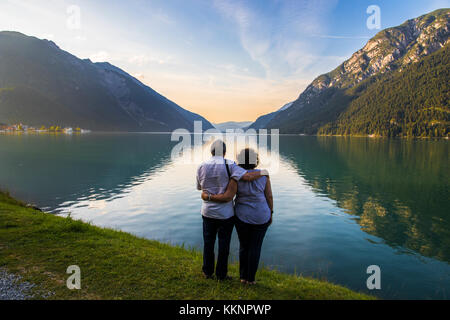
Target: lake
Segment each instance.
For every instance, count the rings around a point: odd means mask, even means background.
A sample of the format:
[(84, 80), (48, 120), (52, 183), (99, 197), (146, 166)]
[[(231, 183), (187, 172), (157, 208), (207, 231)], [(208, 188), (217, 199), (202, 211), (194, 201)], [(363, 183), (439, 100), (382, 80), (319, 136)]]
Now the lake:
[[(271, 175), (275, 206), (274, 221), (266, 236), (261, 259), (264, 265), (286, 272), (310, 276), (344, 285), (352, 289), (391, 299), (450, 299), (450, 256), (449, 145), (447, 141), (294, 136), (279, 136), (279, 151), (268, 153), (270, 159), (279, 159), (278, 168)], [(119, 229), (147, 238), (190, 247), (202, 248), (202, 223), (200, 213), (200, 194), (195, 188), (195, 173), (197, 164), (171, 158), (171, 150), (178, 142), (171, 142), (170, 135), (158, 134), (92, 134), (83, 135), (0, 135), (0, 188), (7, 190), (14, 196), (54, 213), (88, 221), (96, 225)], [(381, 267), (381, 290), (367, 290), (367, 268), (370, 264)], [(233, 233), (231, 258), (237, 261), (238, 253), (237, 234)], [(205, 154), (207, 148), (193, 151)], [(232, 150), (228, 158), (234, 158)]]

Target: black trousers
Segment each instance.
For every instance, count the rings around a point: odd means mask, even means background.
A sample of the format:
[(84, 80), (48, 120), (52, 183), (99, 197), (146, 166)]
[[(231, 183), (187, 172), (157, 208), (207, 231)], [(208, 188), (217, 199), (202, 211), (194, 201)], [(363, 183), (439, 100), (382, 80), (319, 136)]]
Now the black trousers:
[(204, 241), (203, 264), (203, 272), (209, 276), (213, 275), (215, 263), (215, 252), (214, 252), (216, 237), (218, 237), (218, 256), (216, 268), (216, 275), (218, 279), (222, 279), (227, 276), (228, 268), (228, 260), (230, 248), (230, 243), (235, 221), (234, 217), (226, 220), (222, 220), (203, 217), (203, 235)]
[(263, 241), (269, 225), (269, 223), (262, 225), (254, 225), (245, 223), (236, 218), (236, 228), (240, 243), (239, 257), (240, 273), (240, 279), (251, 282), (255, 281), (255, 276), (258, 268)]

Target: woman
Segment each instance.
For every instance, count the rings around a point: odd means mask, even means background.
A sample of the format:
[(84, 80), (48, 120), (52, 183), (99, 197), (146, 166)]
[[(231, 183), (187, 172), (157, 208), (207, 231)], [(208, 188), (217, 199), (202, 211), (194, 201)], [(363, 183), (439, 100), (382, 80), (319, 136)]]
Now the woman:
[[(240, 276), (241, 282), (253, 285), (256, 284), (255, 277), (258, 267), (262, 245), (267, 229), (272, 224), (273, 206), (273, 200), (270, 179), (265, 176), (257, 180), (251, 182), (239, 181), (237, 185), (237, 191), (235, 203), (236, 227), (240, 243)], [(238, 164), (249, 172), (256, 171), (255, 169), (259, 163), (259, 158), (256, 152), (252, 149), (246, 148), (238, 156)], [(225, 193), (218, 195), (213, 195), (203, 192), (202, 197), (204, 201), (224, 202), (228, 202), (232, 200), (235, 192), (235, 184), (231, 182)]]

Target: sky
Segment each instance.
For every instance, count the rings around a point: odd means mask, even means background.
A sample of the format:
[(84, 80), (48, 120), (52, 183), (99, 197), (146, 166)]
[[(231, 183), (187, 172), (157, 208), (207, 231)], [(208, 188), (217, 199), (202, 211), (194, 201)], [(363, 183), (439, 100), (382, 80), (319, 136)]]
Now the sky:
[[(95, 62), (107, 61), (121, 68), (182, 107), (200, 114), (215, 123), (230, 121), (254, 121), (258, 116), (269, 113), (298, 98), (302, 91), (318, 76), (332, 70), (347, 59), (381, 29), (398, 25), (407, 20), (440, 8), (450, 8), (450, 0), (369, 0), (258, 0), (248, 1), (226, 0), (0, 0), (0, 31), (17, 31), (32, 36), (53, 41), (61, 48), (83, 59), (88, 58)], [(368, 10), (369, 6), (378, 6), (380, 15), (374, 16), (378, 11)]]

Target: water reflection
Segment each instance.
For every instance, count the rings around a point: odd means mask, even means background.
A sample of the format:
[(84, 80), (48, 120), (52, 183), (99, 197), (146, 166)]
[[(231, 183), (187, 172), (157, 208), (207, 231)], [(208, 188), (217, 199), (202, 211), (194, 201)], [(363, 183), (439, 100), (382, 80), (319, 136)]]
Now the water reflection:
[(304, 177), (317, 193), (323, 194), (332, 199), (349, 214), (353, 215), (364, 231), (381, 238), (390, 246), (408, 248), (425, 256), (437, 258), (444, 261), (450, 262), (450, 218), (448, 152), (448, 142), (442, 141), (382, 140), (315, 137), (300, 139), (293, 137), (284, 137), (280, 152), (294, 164), (299, 173)]
[[(375, 293), (385, 298), (447, 298), (450, 286), (449, 245), (449, 197), (448, 144), (444, 141), (381, 140), (282, 136), (280, 140), (280, 154), (262, 152), (262, 163), (266, 167), (279, 158), (279, 168), (271, 177), (275, 202), (275, 223), (269, 230), (263, 247), (262, 260), (265, 265), (287, 272), (294, 272), (326, 279), (360, 291), (366, 291), (366, 267), (374, 263), (381, 267), (383, 275), (383, 290)], [(101, 226), (116, 228), (152, 239), (200, 248), (202, 244), (202, 230), (199, 193), (195, 188), (196, 163), (171, 158), (171, 149), (178, 142), (171, 142), (169, 135), (133, 134), (93, 134), (84, 136), (0, 136), (0, 187), (10, 190), (13, 195), (61, 214), (68, 214)], [(238, 255), (238, 242), (235, 234), (232, 240), (232, 256), (236, 259)], [(210, 149), (206, 145), (193, 150), (207, 157)], [(230, 148), (227, 158), (232, 158), (238, 150)]]
[(123, 197), (129, 188), (142, 183), (153, 173), (170, 162), (171, 143), (157, 135), (111, 135), (93, 134), (78, 136), (25, 135), (15, 136), (0, 136), (0, 185), (22, 199), (35, 203), (43, 208), (58, 212), (64, 207), (89, 199), (111, 201), (119, 197)]

